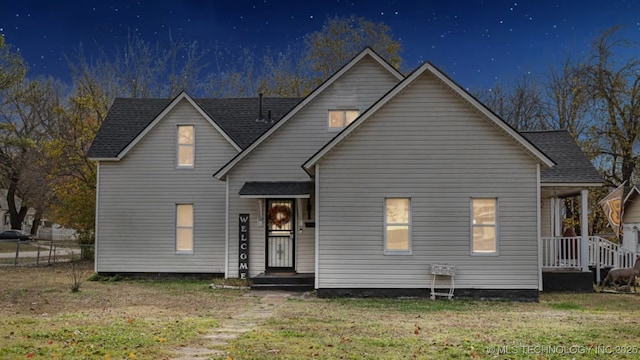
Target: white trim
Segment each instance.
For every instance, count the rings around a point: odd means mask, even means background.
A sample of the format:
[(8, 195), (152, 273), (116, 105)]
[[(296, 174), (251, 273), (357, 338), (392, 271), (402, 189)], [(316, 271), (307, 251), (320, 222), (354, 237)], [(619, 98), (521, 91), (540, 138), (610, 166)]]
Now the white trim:
[(543, 187), (599, 187), (603, 186), (603, 183), (541, 183), (540, 186)]
[[(385, 196), (383, 199), (383, 255), (412, 255), (412, 217), (413, 213), (412, 206), (412, 198), (409, 196)], [(394, 199), (409, 200), (409, 206), (408, 223), (391, 223), (392, 227), (394, 225), (408, 226), (408, 250), (391, 250), (387, 249), (387, 225), (389, 225), (387, 222), (387, 200)]]
[[(195, 208), (194, 203), (175, 203), (174, 210), (175, 215), (174, 220), (175, 231), (174, 246), (175, 251), (174, 254), (179, 255), (191, 255), (195, 253)], [(191, 228), (191, 250), (178, 250), (178, 230), (182, 228), (182, 229)], [(178, 225), (178, 206), (191, 206), (191, 225), (190, 227)]]
[(552, 211), (553, 211), (552, 219), (553, 223), (553, 227), (552, 232), (553, 236), (561, 237), (563, 230), (562, 215), (561, 217), (562, 209), (562, 202), (560, 198), (556, 197), (552, 197), (553, 202), (554, 202)]
[(542, 229), (541, 222), (541, 181), (541, 169), (540, 164), (537, 164), (536, 169), (536, 203), (537, 201), (536, 217), (537, 225), (536, 230), (537, 234), (538, 266), (538, 290), (543, 292), (543, 279), (542, 275), (543, 261)]
[(581, 230), (581, 252), (582, 272), (589, 272), (589, 245), (588, 222), (588, 189), (581, 189), (581, 212), (580, 216)]
[[(327, 112), (327, 131), (337, 133), (343, 130), (347, 126), (348, 126), (347, 122), (346, 113), (349, 112), (356, 112), (357, 115), (352, 122), (360, 115), (360, 110), (356, 109), (343, 109), (338, 108), (334, 109), (329, 109)], [(338, 112), (342, 113), (342, 127), (331, 127), (331, 114)]]
[(225, 197), (226, 195), (225, 202), (225, 273), (224, 277), (229, 279), (229, 230), (230, 212), (229, 214), (230, 198), (229, 196), (230, 192), (230, 178), (225, 183)]
[(627, 202), (632, 195), (632, 194), (637, 193), (635, 194), (640, 194), (640, 191), (637, 186), (633, 186), (630, 190), (628, 194), (625, 197), (622, 203), (623, 203), (623, 205)]
[(258, 198), (258, 212), (257, 210), (258, 216), (257, 223), (259, 226), (263, 226), (263, 220), (265, 217), (264, 213), (265, 207), (265, 205), (264, 198)]
[(120, 158), (114, 157), (105, 158), (95, 157), (88, 157), (87, 160), (92, 161), (111, 161), (115, 162), (116, 161), (120, 161)]
[(149, 132), (183, 99), (187, 100), (219, 133), (238, 151), (242, 150), (204, 111), (187, 93), (183, 91), (154, 119), (151, 123), (147, 125), (145, 129), (139, 134), (117, 155), (117, 159), (121, 159)]
[(323, 92), (327, 88), (364, 58), (364, 57), (369, 56), (379, 63), (400, 81), (404, 79), (403, 75), (381, 58), (370, 48), (367, 48), (359, 54), (313, 91), (297, 105), (291, 110), (279, 121), (263, 134), (243, 151), (235, 157), (214, 174), (214, 177), (223, 180), (228, 172), (238, 163), (274, 133), (307, 105)]
[[(195, 124), (189, 123), (178, 123), (174, 126), (176, 127), (175, 140), (175, 163), (176, 169), (195, 169), (196, 159), (196, 128)], [(192, 148), (193, 155), (192, 164), (188, 165), (180, 165), (180, 150), (181, 146), (190, 147)], [(192, 144), (180, 144), (180, 127), (191, 127), (192, 131)]]
[(96, 193), (95, 206), (94, 233), (94, 270), (97, 274), (98, 270), (98, 240), (99, 218), (99, 208), (100, 186), (100, 163), (98, 160), (97, 164), (96, 177)]
[(286, 195), (239, 195), (239, 198), (256, 199), (277, 199), (290, 198), (299, 199), (310, 198), (310, 194), (288, 195), (284, 194)]
[[(470, 211), (469, 217), (470, 235), (469, 242), (470, 240), (470, 256), (477, 256), (481, 257), (490, 256), (499, 256), (500, 237), (499, 236), (499, 199), (497, 196), (489, 195), (480, 195), (476, 196), (471, 196), (469, 201)], [(495, 235), (494, 243), (495, 247), (495, 251), (489, 252), (474, 252), (474, 231), (473, 217), (474, 215), (473, 210), (474, 200), (494, 200), (494, 222), (493, 226)], [(481, 226), (484, 227), (490, 227), (488, 226)]]
[(464, 100), (476, 109), (494, 124), (498, 126), (504, 133), (508, 135), (520, 145), (523, 149), (529, 153), (540, 162), (549, 167), (554, 166), (554, 162), (525, 138), (479, 102), (431, 64), (427, 62), (422, 65), (368, 109), (349, 126), (347, 127), (304, 163), (303, 166), (307, 171), (337, 145), (347, 138), (358, 127), (392, 99), (399, 94), (425, 72), (432, 74), (452, 90)]
[(319, 214), (320, 204), (320, 166), (319, 164), (315, 166), (315, 231), (315, 276), (314, 285), (315, 289), (319, 288), (319, 247), (320, 243), (319, 239), (320, 233), (320, 224), (319, 220), (320, 218)]

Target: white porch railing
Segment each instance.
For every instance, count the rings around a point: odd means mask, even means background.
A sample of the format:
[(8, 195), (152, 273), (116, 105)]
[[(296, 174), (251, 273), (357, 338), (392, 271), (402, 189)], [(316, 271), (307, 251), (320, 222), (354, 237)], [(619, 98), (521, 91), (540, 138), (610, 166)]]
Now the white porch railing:
[(542, 267), (549, 269), (582, 269), (581, 246), (580, 247), (582, 237), (543, 237), (542, 240), (543, 249), (542, 262)]
[(605, 239), (595, 236), (589, 237), (589, 266), (611, 268), (622, 268), (633, 267), (635, 262), (636, 254), (633, 252)]
[[(542, 237), (542, 244), (543, 249), (542, 260), (542, 268), (553, 270), (555, 269), (578, 270), (582, 269), (583, 260), (581, 254), (582, 237)], [(596, 236), (591, 236), (589, 239), (589, 252), (588, 265), (596, 268), (598, 275), (601, 268), (618, 268), (633, 267), (637, 254), (603, 238)]]

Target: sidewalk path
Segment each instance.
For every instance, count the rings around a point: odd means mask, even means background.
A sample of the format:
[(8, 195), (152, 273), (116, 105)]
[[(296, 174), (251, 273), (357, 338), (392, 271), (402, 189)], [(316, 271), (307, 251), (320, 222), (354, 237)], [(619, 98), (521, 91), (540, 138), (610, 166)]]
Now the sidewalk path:
[(216, 349), (227, 346), (228, 342), (235, 339), (244, 333), (252, 330), (263, 323), (272, 316), (274, 311), (281, 307), (289, 298), (303, 297), (304, 293), (277, 291), (251, 291), (243, 296), (253, 297), (256, 296), (261, 297), (260, 302), (255, 306), (247, 311), (222, 322), (221, 327), (214, 330), (210, 333), (202, 336), (211, 341), (206, 348), (191, 348), (185, 347), (177, 349), (172, 359), (189, 360), (216, 357), (223, 357), (228, 354), (224, 351)]

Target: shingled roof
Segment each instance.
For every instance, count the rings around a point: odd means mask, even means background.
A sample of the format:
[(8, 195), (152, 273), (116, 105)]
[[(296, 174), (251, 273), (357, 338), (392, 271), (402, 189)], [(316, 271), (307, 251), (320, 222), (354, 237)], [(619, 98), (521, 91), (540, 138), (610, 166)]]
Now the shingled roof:
[(587, 158), (571, 136), (566, 130), (553, 130), (549, 131), (524, 131), (520, 133), (542, 151), (556, 163), (555, 166), (542, 170), (540, 175), (542, 183), (567, 184), (599, 184), (603, 183), (603, 179), (598, 172)]
[[(263, 115), (266, 119), (270, 110), (272, 122), (266, 121), (258, 121), (259, 107), (259, 98), (214, 98), (193, 99), (202, 109), (240, 148), (245, 149), (263, 133), (277, 122), (299, 102), (301, 98), (263, 98)], [(89, 158), (115, 158), (174, 100), (170, 99), (146, 99), (116, 98), (94, 140), (87, 154)]]

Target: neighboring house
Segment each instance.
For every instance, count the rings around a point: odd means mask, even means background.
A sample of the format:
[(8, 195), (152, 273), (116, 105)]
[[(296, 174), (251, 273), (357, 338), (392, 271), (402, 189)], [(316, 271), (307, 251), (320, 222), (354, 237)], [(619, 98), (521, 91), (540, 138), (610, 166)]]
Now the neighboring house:
[[(44, 240), (70, 240), (75, 239), (76, 234), (75, 230), (61, 227), (61, 226), (46, 219), (41, 219), (40, 225), (37, 232), (37, 238)], [(0, 218), (2, 222), (0, 227), (0, 231), (11, 230), (12, 226), (11, 226), (9, 209), (7, 201), (7, 189), (0, 189)], [(35, 216), (36, 210), (30, 207), (21, 225), (21, 230), (30, 233)], [(16, 205), (20, 208), (22, 201), (20, 198), (16, 197)]]
[(623, 201), (623, 228), (622, 247), (635, 253), (640, 252), (640, 191), (637, 186), (633, 186)]
[[(0, 215), (2, 222), (0, 230), (11, 230), (12, 226), (11, 227), (9, 208), (7, 200), (7, 189), (0, 189)], [(26, 231), (27, 227), (29, 230), (35, 214), (35, 209), (29, 208), (22, 224), (21, 230)], [(20, 208), (22, 200), (20, 198), (16, 197), (15, 201), (18, 208)]]
[[(320, 296), (351, 295), (428, 295), (431, 264), (456, 264), (456, 295), (534, 299), (543, 288), (543, 271), (559, 266), (546, 264), (547, 237), (556, 236), (550, 224), (558, 223), (559, 212), (552, 212), (561, 197), (579, 194), (586, 200), (589, 187), (602, 185), (600, 177), (566, 131), (518, 133), (430, 63), (425, 63), (406, 78), (371, 50), (367, 48), (305, 98), (195, 99), (183, 92), (174, 99), (116, 99), (87, 155), (98, 162), (98, 175), (95, 270), (100, 273), (218, 273), (228, 277), (251, 277), (254, 281), (273, 274), (311, 277)], [(577, 274), (589, 274), (587, 261), (570, 264)], [(576, 242), (582, 252), (589, 241), (585, 220), (583, 235)]]

